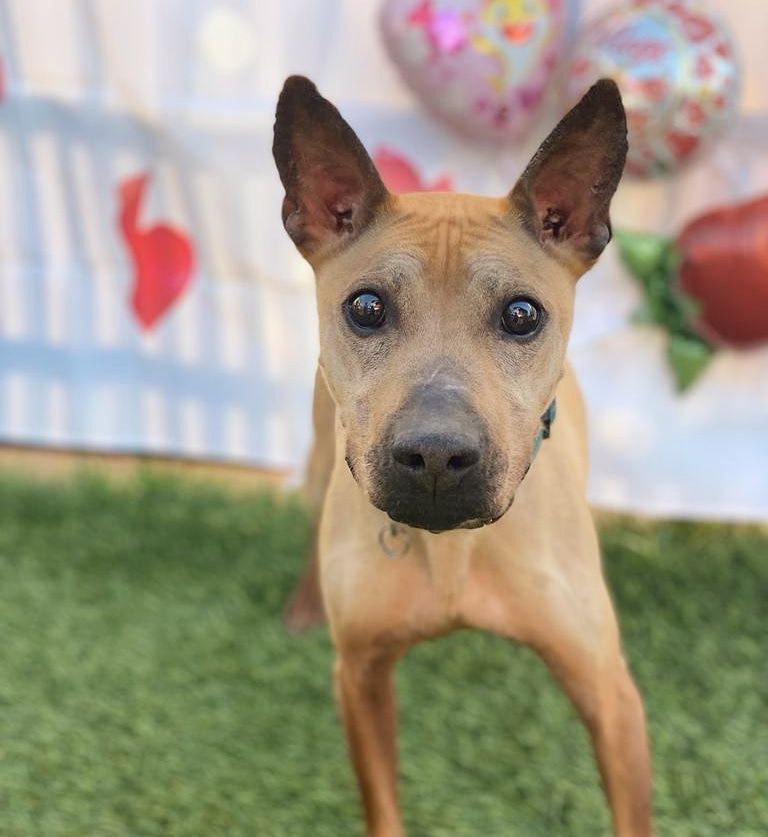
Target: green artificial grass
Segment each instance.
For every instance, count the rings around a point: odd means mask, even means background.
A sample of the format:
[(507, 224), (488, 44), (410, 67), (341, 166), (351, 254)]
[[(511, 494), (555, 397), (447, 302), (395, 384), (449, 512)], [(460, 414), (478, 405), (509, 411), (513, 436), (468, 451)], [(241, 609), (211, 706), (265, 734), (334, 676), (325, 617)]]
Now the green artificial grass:
[[(362, 834), (356, 794), (331, 696), (329, 643), (325, 631), (290, 637), (280, 625), (280, 609), (299, 569), (308, 526), (298, 505), (265, 495), (235, 498), (208, 488), (147, 478), (122, 488), (87, 479), (55, 487), (0, 481), (0, 833), (5, 837), (108, 837), (112, 835), (318, 837)], [(602, 529), (606, 566), (622, 621), (627, 652), (646, 700), (655, 759), (657, 828), (660, 837), (757, 837), (768, 833), (768, 537), (753, 530), (711, 525), (642, 525), (625, 522)], [(412, 650), (399, 669), (402, 801), (410, 837), (608, 835), (608, 818), (584, 732), (569, 705), (533, 654), (494, 637), (466, 632)]]

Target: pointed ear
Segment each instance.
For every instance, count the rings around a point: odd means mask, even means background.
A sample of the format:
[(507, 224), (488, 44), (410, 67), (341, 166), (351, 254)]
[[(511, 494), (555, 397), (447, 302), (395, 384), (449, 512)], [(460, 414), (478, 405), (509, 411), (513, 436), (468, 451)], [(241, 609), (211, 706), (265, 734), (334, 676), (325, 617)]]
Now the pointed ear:
[(308, 260), (315, 261), (344, 241), (353, 238), (370, 222), (376, 209), (388, 194), (372, 161), (357, 136), (332, 104), (321, 96), (312, 82), (300, 75), (287, 78), (278, 101), (274, 131), (273, 154), (285, 191), (282, 212), (284, 226), (297, 247)]
[(530, 233), (557, 258), (566, 263), (579, 275), (592, 265), (611, 238), (609, 206), (622, 174), (627, 150), (627, 130), (625, 114), (618, 88), (612, 80), (602, 79), (595, 84), (562, 120), (538, 149), (510, 195), (512, 207)]

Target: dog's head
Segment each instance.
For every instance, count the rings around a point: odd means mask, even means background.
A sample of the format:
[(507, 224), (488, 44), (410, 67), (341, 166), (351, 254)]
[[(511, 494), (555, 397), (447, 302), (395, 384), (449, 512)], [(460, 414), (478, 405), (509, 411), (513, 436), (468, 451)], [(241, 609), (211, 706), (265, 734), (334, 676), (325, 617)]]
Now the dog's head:
[(508, 196), (496, 199), (445, 193), (389, 195), (359, 139), (333, 106), (303, 77), (288, 78), (278, 103), (273, 152), (285, 192), (282, 215), (286, 231), (316, 271), (322, 370), (337, 407), (349, 468), (372, 502), (398, 521), (435, 531), (475, 526), (495, 520), (507, 510), (529, 466), (540, 422), (561, 377), (571, 323), (576, 279), (592, 265), (610, 239), (609, 204), (621, 176), (627, 148), (626, 120), (618, 91), (613, 81), (598, 81), (545, 140)]

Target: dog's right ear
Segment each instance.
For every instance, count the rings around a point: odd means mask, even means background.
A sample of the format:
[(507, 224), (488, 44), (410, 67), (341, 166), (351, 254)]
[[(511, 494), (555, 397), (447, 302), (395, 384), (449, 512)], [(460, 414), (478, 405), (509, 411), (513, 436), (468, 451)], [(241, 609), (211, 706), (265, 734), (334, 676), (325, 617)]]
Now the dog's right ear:
[(357, 236), (371, 220), (377, 207), (385, 200), (387, 193), (374, 164), (354, 132), (331, 103), (321, 96), (312, 82), (301, 76), (291, 76), (286, 81), (278, 101), (274, 131), (273, 154), (285, 191), (282, 212), (284, 226), (297, 247), (310, 262), (316, 262), (343, 242)]

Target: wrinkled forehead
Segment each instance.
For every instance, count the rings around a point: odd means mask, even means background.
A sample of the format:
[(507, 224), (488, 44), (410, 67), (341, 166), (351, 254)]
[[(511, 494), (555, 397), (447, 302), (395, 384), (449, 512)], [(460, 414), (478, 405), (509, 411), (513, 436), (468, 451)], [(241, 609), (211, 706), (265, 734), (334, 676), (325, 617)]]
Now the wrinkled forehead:
[(387, 211), (361, 239), (334, 259), (328, 270), (334, 275), (334, 284), (345, 284), (380, 277), (406, 278), (414, 277), (443, 292), (457, 292), (478, 278), (487, 283), (512, 281), (547, 290), (548, 286), (558, 287), (565, 278), (568, 288), (572, 285), (565, 270), (545, 252), (514, 217), (506, 200), (449, 193), (415, 193), (392, 197)]

